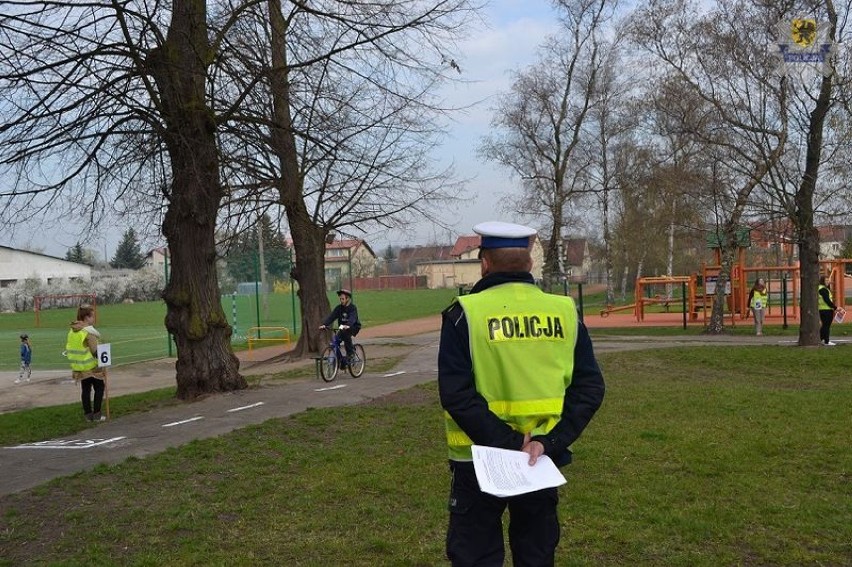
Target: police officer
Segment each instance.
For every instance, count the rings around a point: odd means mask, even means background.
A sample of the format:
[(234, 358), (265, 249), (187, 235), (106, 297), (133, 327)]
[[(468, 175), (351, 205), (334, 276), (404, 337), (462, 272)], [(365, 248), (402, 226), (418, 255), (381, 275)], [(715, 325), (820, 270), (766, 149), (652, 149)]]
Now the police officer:
[(446, 554), (454, 566), (503, 565), (505, 555), (501, 517), (508, 506), (510, 519), (509, 540), (515, 567), (553, 565), (560, 532), (557, 514), (558, 492), (554, 487), (504, 499), (480, 491), (472, 462), (471, 444), (528, 452), (530, 466), (542, 455), (548, 455), (558, 467), (571, 462), (570, 445), (578, 438), (603, 401), (605, 387), (588, 332), (579, 319), (572, 298), (543, 293), (533, 282), (529, 240), (536, 232), (522, 225), (500, 222), (486, 222), (473, 227), (481, 237), (480, 256), (482, 277), (468, 295), (458, 297), (443, 313), (438, 363), (440, 400), (445, 411), (446, 431), (452, 477), (449, 502), (450, 517), (446, 541)]

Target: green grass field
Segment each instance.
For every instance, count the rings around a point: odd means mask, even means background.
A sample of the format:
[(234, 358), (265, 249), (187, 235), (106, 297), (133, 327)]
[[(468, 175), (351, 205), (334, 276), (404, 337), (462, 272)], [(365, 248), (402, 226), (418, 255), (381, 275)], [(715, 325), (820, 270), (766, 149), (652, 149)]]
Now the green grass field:
[[(164, 302), (150, 302), (98, 306), (96, 326), (102, 334), (101, 342), (110, 343), (114, 366), (177, 355), (174, 346), (170, 346), (164, 323), (166, 310)], [(28, 332), (33, 348), (33, 369), (65, 369), (68, 361), (61, 354), (64, 349), (68, 327), (77, 312), (73, 309), (56, 309), (40, 312), (40, 326), (36, 327), (34, 312), (0, 314), (0, 344), (5, 345), (0, 351), (0, 370), (13, 370), (19, 367), (19, 334)], [(390, 290), (357, 292), (356, 299), (362, 323), (367, 326), (432, 315), (440, 312), (455, 297), (456, 289), (402, 291)], [(262, 297), (258, 303), (255, 296), (236, 296), (236, 331), (233, 342), (235, 349), (245, 348), (247, 333), (251, 327), (285, 327), (293, 331), (293, 298), (288, 294), (269, 294), (266, 304)], [(222, 305), (229, 322), (234, 324), (232, 295), (222, 297)], [(295, 313), (300, 326), (300, 306), (296, 298)], [(331, 306), (337, 304), (336, 295), (330, 294)]]
[[(599, 357), (609, 387), (604, 405), (582, 438), (574, 445), (575, 463), (564, 470), (569, 482), (559, 490), (562, 537), (557, 556), (558, 566), (780, 566), (852, 566), (852, 453), (849, 449), (849, 409), (852, 405), (852, 360), (845, 348), (813, 349), (771, 346), (705, 347), (605, 353)], [(133, 458), (0, 499), (0, 565), (189, 566), (193, 565), (406, 566), (442, 566), (448, 479), (441, 412), (435, 382), (367, 405), (311, 410), (140, 459)], [(23, 419), (30, 411), (8, 417)]]

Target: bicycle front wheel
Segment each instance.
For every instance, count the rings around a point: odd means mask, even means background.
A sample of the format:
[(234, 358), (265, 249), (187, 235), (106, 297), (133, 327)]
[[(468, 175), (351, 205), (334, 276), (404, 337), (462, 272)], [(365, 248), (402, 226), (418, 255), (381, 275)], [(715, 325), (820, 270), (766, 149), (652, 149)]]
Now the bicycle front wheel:
[(322, 353), (320, 360), (318, 362), (318, 366), (320, 377), (326, 382), (331, 382), (336, 378), (339, 368), (338, 360), (332, 348), (327, 346)]
[(353, 347), (353, 353), (350, 359), (348, 369), (351, 376), (356, 378), (361, 376), (364, 371), (366, 363), (366, 357), (364, 349), (361, 344), (355, 344)]

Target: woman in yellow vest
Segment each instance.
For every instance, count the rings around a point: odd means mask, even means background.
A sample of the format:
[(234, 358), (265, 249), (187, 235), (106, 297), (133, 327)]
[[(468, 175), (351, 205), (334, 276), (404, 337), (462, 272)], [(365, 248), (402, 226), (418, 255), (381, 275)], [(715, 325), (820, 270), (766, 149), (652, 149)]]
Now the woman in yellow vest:
[(586, 328), (580, 321), (572, 298), (541, 292), (531, 274), (530, 237), (536, 235), (534, 229), (510, 223), (492, 222), (477, 225), (473, 230), (481, 236), (480, 253), (482, 278), (473, 287), (470, 294), (462, 296), (443, 312), (438, 364), (438, 380), (441, 403), (444, 410), (450, 469), (452, 473), (449, 503), (450, 516), (446, 540), (446, 555), (453, 565), (502, 565), (505, 557), (502, 517), (508, 507), (510, 519), (509, 542), (515, 565), (553, 566), (561, 531), (557, 517), (558, 491), (554, 487), (505, 498), (481, 492), (472, 461), (472, 444), (528, 452), (530, 467), (544, 454), (560, 467), (572, 461), (569, 446), (579, 437), (603, 401), (604, 383)]
[(66, 347), (66, 354), (70, 363), (74, 380), (81, 384), (81, 397), (83, 410), (87, 421), (102, 421), (106, 419), (101, 413), (101, 407), (104, 396), (106, 375), (104, 369), (99, 367), (96, 359), (99, 333), (93, 325), (94, 321), (94, 308), (84, 304), (78, 308), (76, 321), (72, 322), (67, 336)]
[(762, 330), (765, 317), (765, 310), (768, 305), (768, 291), (765, 285), (763, 278), (758, 278), (749, 293), (748, 302), (748, 306), (751, 310), (754, 317), (754, 324), (757, 337), (763, 335)]
[(825, 346), (835, 346), (836, 343), (830, 341), (830, 330), (837, 307), (833, 300), (833, 295), (827, 282), (825, 276), (820, 276), (818, 288), (818, 309), (821, 322), (820, 333), (820, 337), (821, 343)]

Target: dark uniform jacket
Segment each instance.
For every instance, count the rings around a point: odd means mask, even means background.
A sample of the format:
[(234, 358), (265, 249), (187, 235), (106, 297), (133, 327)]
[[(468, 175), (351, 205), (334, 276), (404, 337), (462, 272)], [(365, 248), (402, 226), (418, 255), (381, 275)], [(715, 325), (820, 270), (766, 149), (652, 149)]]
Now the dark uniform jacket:
[(358, 314), (357, 309), (354, 303), (350, 303), (346, 306), (339, 304), (333, 309), (331, 313), (323, 322), (323, 326), (329, 326), (333, 321), (337, 320), (339, 325), (348, 325), (351, 329), (352, 336), (356, 335), (362, 326), (358, 318)]
[[(486, 400), (476, 391), (471, 360), (468, 325), (461, 305), (456, 302), (444, 311), (438, 359), (439, 375), (439, 392), (442, 406), (475, 444), (520, 451), (524, 435), (514, 430), (488, 409)], [(559, 467), (571, 462), (571, 453), (568, 448), (580, 435), (602, 403), (605, 390), (603, 376), (594, 355), (591, 339), (583, 323), (579, 322), (578, 336), (574, 352), (574, 365), (572, 382), (565, 392), (564, 405), (561, 419), (547, 435), (532, 437), (543, 444), (546, 453)], [(474, 285), (470, 293), (476, 293), (498, 284), (524, 282), (535, 286), (533, 276), (526, 272), (489, 274)]]

